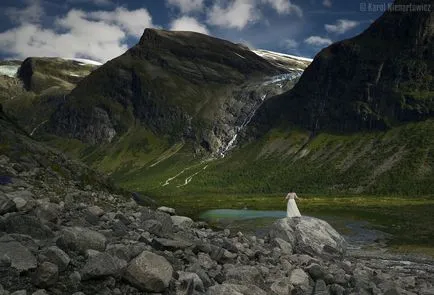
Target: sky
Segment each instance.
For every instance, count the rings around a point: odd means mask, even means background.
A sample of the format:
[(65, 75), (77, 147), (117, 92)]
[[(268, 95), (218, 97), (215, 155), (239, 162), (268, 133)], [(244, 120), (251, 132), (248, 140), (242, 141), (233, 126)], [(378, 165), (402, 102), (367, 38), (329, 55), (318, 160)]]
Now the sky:
[(69, 58), (86, 58), (104, 62), (120, 55), (138, 42), (145, 28), (149, 27), (170, 30), (193, 31), (244, 44), (253, 49), (262, 49), (308, 57), (313, 57), (323, 48), (335, 42), (352, 37), (362, 32), (376, 19), (383, 14), (390, 1), (383, 0), (224, 0), (0, 0), (0, 11), (3, 15), (0, 19), (0, 59), (23, 59), (30, 56), (53, 56)]

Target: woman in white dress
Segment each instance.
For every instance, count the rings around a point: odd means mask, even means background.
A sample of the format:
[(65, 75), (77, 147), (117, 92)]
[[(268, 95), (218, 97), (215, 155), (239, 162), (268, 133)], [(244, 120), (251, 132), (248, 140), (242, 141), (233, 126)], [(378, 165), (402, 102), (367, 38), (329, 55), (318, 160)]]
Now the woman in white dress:
[(286, 195), (285, 200), (288, 200), (287, 207), (287, 217), (294, 217), (301, 216), (300, 212), (297, 206), (295, 199), (299, 199), (299, 198), (295, 192), (290, 192)]

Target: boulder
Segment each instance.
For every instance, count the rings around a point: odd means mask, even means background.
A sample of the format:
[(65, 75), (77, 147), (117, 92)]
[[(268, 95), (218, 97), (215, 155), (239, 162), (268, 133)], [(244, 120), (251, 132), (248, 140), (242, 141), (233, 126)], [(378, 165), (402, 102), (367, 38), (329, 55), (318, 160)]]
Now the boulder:
[(231, 284), (226, 283), (219, 285), (215, 285), (209, 288), (207, 292), (204, 294), (209, 295), (268, 295), (265, 291), (254, 285), (245, 285)]
[(291, 255), (293, 252), (292, 245), (288, 242), (280, 238), (276, 238), (273, 240), (273, 244), (281, 250), (282, 254), (287, 255)]
[(176, 214), (175, 209), (169, 207), (163, 206), (159, 207), (158, 206), (157, 211), (158, 211), (169, 214), (170, 215), (174, 215)]
[(191, 228), (193, 226), (194, 222), (191, 218), (184, 216), (171, 216), (171, 221), (172, 219), (173, 226), (183, 229), (187, 228)]
[(173, 252), (177, 250), (182, 250), (190, 247), (194, 245), (190, 242), (182, 240), (174, 240), (162, 238), (154, 238), (151, 244), (154, 249), (165, 251), (164, 250), (172, 251)]
[(289, 278), (285, 277), (275, 281), (270, 287), (271, 292), (272, 290), (272, 294), (279, 295), (286, 295), (291, 294), (291, 292), (293, 288), (290, 282)]
[(198, 274), (190, 272), (178, 271), (178, 281), (183, 285), (193, 284), (193, 289), (199, 291), (199, 292), (203, 292), (204, 290), (204, 285)]
[(262, 276), (257, 267), (253, 266), (238, 266), (228, 270), (226, 274), (226, 278), (228, 283), (237, 283), (257, 285), (263, 283), (263, 279)]
[(290, 275), (289, 278), (290, 283), (295, 287), (299, 287), (301, 290), (306, 291), (309, 289), (309, 278), (308, 274), (301, 269), (299, 268), (297, 268), (293, 270)]
[(98, 278), (107, 276), (111, 276), (115, 277), (120, 276), (123, 269), (127, 264), (125, 260), (121, 260), (106, 253), (99, 252), (94, 250), (87, 250), (87, 260), (84, 266), (81, 271), (81, 276), (83, 280)]
[(34, 277), (34, 284), (39, 287), (48, 287), (53, 285), (57, 282), (58, 278), (58, 268), (55, 264), (48, 262), (43, 262), (38, 268), (36, 273)]
[(40, 220), (36, 216), (22, 215), (12, 215), (7, 217), (4, 221), (0, 223), (0, 229), (8, 233), (17, 233), (27, 235), (37, 239), (48, 239), (54, 237), (53, 233), (48, 226), (42, 224)]
[(42, 260), (50, 262), (58, 266), (59, 270), (62, 271), (66, 269), (69, 264), (71, 259), (70, 258), (65, 252), (56, 246), (52, 246), (43, 250), (41, 253)]
[(17, 211), (17, 208), (15, 202), (12, 201), (12, 200), (5, 196), (0, 195), (0, 215), (2, 215), (8, 213)]
[(133, 259), (128, 265), (123, 277), (135, 287), (143, 291), (154, 292), (162, 292), (167, 288), (172, 277), (173, 269), (171, 264), (163, 257), (147, 251), (143, 251), (140, 255)]
[(270, 230), (269, 235), (271, 239), (279, 238), (290, 243), (293, 248), (295, 253), (300, 253), (327, 258), (340, 257), (345, 254), (347, 244), (343, 237), (325, 221), (316, 218), (305, 216), (300, 217), (284, 218), (275, 222)]
[(40, 219), (47, 221), (54, 222), (56, 222), (60, 214), (60, 210), (59, 205), (53, 203), (48, 202), (44, 203), (43, 203), (36, 208), (35, 210), (36, 216)]
[(0, 257), (5, 257), (5, 256), (9, 257), (10, 262), (11, 266), (19, 271), (26, 271), (31, 269), (35, 269), (37, 265), (37, 259), (28, 249), (8, 235), (3, 235), (5, 236), (0, 237)]
[(59, 247), (69, 249), (76, 250), (85, 253), (85, 251), (90, 249), (100, 251), (105, 251), (107, 241), (105, 236), (100, 233), (86, 228), (78, 227), (67, 227), (62, 230), (62, 235), (57, 241)]

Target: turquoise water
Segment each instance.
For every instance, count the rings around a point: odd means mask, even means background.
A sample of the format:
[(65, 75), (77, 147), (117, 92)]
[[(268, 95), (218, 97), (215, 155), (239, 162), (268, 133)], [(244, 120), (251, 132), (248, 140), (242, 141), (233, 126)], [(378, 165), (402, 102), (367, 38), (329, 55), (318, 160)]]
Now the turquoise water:
[(230, 209), (216, 209), (214, 210), (209, 210), (201, 214), (200, 218), (207, 221), (215, 222), (219, 220), (224, 220), (226, 221), (254, 219), (263, 218), (272, 218), (277, 219), (286, 217), (286, 211), (265, 211), (242, 209), (244, 210)]
[[(240, 231), (246, 234), (253, 234), (260, 237), (266, 235), (271, 225), (278, 219), (286, 218), (286, 211), (266, 211), (242, 209), (216, 209), (206, 211), (200, 215), (200, 219), (204, 220), (213, 226), (220, 229), (226, 228), (236, 232)], [(325, 220), (346, 238), (348, 242), (357, 248), (369, 245), (382, 244), (389, 237), (384, 233), (370, 228), (369, 222), (355, 220), (337, 216), (312, 216)]]

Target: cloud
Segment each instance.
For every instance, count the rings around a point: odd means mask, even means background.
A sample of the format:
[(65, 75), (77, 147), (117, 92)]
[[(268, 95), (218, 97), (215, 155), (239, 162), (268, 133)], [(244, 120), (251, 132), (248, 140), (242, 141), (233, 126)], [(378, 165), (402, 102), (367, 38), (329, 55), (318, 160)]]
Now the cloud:
[(329, 45), (333, 43), (333, 42), (331, 39), (318, 36), (311, 36), (303, 41), (306, 42), (304, 43), (318, 47), (328, 46)]
[(42, 6), (40, 0), (26, 0), (27, 6), (22, 9), (18, 9), (15, 7), (10, 7), (5, 9), (5, 14), (12, 22), (17, 23), (38, 23), (44, 15), (44, 11)]
[(338, 34), (343, 34), (352, 29), (356, 27), (360, 24), (360, 22), (343, 19), (339, 19), (341, 20), (337, 20), (336, 24), (330, 25), (332, 24), (326, 24), (325, 27), (326, 31), (330, 33), (334, 33), (340, 35)]
[(276, 10), (277, 13), (282, 14), (293, 14), (293, 13), (300, 17), (304, 16), (303, 15), (303, 11), (300, 7), (296, 5), (291, 3), (291, 1), (287, 0), (262, 0), (262, 3), (266, 4), (270, 4), (272, 8)]
[(203, 10), (204, 6), (204, 0), (167, 0), (167, 4), (178, 7), (182, 13), (187, 13), (195, 11), (199, 11)]
[(110, 6), (114, 4), (112, 1), (113, 0), (66, 0), (66, 2), (72, 4), (76, 4), (91, 3), (97, 6)]
[(323, 6), (328, 7), (326, 8), (331, 8), (332, 6), (332, 1), (330, 0), (323, 0), (323, 3), (322, 1)]
[(152, 18), (148, 11), (143, 8), (131, 11), (121, 7), (113, 11), (100, 11), (88, 13), (90, 18), (98, 21), (102, 21), (106, 23), (120, 26), (128, 35), (139, 37), (143, 34), (144, 29), (148, 27), (152, 27)]
[(183, 16), (179, 18), (172, 21), (170, 25), (170, 30), (179, 31), (192, 31), (205, 34), (209, 34), (209, 32), (206, 26), (202, 24), (199, 23), (195, 18), (187, 16)]
[(259, 11), (257, 9), (254, 1), (250, 0), (234, 0), (225, 6), (221, 6), (222, 2), (221, 1), (214, 4), (208, 12), (207, 23), (211, 25), (227, 28), (234, 28), (240, 30), (247, 26), (248, 24), (253, 23), (260, 19)]
[(299, 45), (299, 43), (293, 39), (286, 39), (281, 42), (281, 46), (288, 50), (290, 50), (297, 49)]
[(124, 8), (119, 8), (113, 11), (106, 11), (86, 12), (74, 9), (70, 10), (66, 15), (56, 18), (53, 24), (48, 28), (44, 27), (39, 23), (30, 23), (23, 20), (21, 24), (0, 34), (0, 52), (14, 58), (25, 58), (31, 56), (47, 56), (88, 58), (104, 62), (122, 54), (128, 49), (126, 41), (130, 37), (137, 37), (141, 35), (145, 27), (152, 27), (152, 18), (146, 9), (128, 10)]

